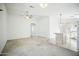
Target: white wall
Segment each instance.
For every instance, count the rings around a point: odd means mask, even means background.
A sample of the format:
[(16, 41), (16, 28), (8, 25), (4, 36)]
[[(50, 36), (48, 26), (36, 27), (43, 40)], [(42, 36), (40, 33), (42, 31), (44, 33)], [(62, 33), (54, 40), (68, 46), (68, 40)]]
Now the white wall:
[(77, 33), (77, 48), (79, 52), (79, 22), (78, 20), (78, 24)]
[(9, 12), (8, 17), (8, 22), (7, 20), (8, 24), (8, 38), (9, 40), (12, 39), (25, 38), (30, 36), (30, 24), (31, 20), (27, 20), (24, 16), (20, 15), (15, 14), (17, 15), (13, 14), (10, 14)]
[[(7, 10), (11, 12), (8, 13), (8, 18), (7, 22), (8, 26), (7, 29), (8, 27), (7, 31), (8, 29), (8, 39), (15, 39), (19, 38), (30, 37), (31, 35), (31, 25), (30, 24), (34, 22), (34, 23), (38, 23), (35, 25), (37, 26), (35, 30), (36, 31), (35, 34), (32, 35), (38, 35), (39, 32), (39, 36), (43, 36), (48, 37), (49, 35), (49, 21), (48, 17), (39, 16), (38, 14), (38, 16), (34, 16), (32, 20), (29, 20), (25, 18), (25, 15), (17, 14), (14, 13), (14, 11), (9, 10)], [(39, 20), (39, 21), (38, 22), (38, 20)], [(38, 26), (38, 24), (39, 24), (39, 25)], [(37, 27), (38, 27), (38, 28), (37, 29)], [(41, 29), (40, 30), (40, 28), (41, 28)]]
[(60, 32), (59, 23), (59, 18), (56, 16), (52, 15), (51, 17), (50, 15), (50, 38), (55, 38), (55, 33), (59, 33)]
[(45, 37), (49, 38), (50, 37), (49, 26), (49, 17), (47, 16), (38, 16), (39, 18), (34, 19), (32, 23), (36, 24), (32, 27), (34, 27), (34, 29), (32, 33), (33, 36), (38, 36)]
[[(34, 17), (32, 20), (30, 25), (31, 29), (31, 36), (37, 36), (38, 34), (38, 20), (40, 20)], [(36, 25), (31, 25), (34, 24)]]
[(59, 33), (60, 32), (59, 23), (59, 16), (55, 14), (56, 15), (51, 15), (49, 20), (50, 32), (50, 43), (56, 44), (56, 38), (55, 40), (56, 34), (54, 33)]
[(46, 37), (49, 38), (50, 37), (49, 24), (49, 17), (46, 16), (46, 17), (41, 18), (38, 22), (38, 36)]
[(6, 9), (4, 4), (0, 4), (0, 9), (3, 9), (3, 11), (0, 11), (0, 54), (5, 45), (7, 40), (7, 27), (6, 16), (7, 16), (6, 13)]

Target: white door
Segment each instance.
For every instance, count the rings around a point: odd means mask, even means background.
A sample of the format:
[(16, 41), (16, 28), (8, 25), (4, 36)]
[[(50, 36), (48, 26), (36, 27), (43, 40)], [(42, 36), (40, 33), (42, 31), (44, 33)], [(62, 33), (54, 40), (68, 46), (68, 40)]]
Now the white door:
[(36, 24), (35, 23), (31, 23), (31, 37), (34, 36), (36, 36), (36, 30), (35, 32), (36, 28)]

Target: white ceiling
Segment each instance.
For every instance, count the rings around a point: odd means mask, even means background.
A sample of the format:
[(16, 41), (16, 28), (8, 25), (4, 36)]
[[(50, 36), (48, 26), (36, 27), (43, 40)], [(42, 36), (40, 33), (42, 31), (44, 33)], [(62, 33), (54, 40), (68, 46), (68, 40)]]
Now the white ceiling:
[[(73, 14), (79, 14), (79, 4), (75, 3), (48, 3), (48, 6), (45, 8), (41, 8), (39, 3), (6, 3), (5, 5), (8, 11), (8, 13), (16, 14), (20, 15), (24, 15), (28, 9), (30, 13), (30, 14), (35, 15), (39, 15), (43, 16), (41, 15), (45, 16), (49, 16), (54, 15), (59, 16), (60, 13), (62, 13), (62, 17), (65, 18), (72, 18), (70, 17), (75, 15)], [(35, 8), (30, 8), (29, 6), (31, 5)]]

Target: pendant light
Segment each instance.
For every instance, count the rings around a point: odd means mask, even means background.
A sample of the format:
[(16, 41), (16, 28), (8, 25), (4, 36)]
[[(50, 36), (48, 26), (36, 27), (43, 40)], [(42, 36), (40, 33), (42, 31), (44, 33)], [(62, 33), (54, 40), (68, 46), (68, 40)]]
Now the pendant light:
[(26, 13), (26, 19), (31, 19), (32, 18), (32, 14), (31, 16), (27, 10)]
[(40, 7), (45, 8), (49, 5), (46, 3), (42, 3), (41, 2)]

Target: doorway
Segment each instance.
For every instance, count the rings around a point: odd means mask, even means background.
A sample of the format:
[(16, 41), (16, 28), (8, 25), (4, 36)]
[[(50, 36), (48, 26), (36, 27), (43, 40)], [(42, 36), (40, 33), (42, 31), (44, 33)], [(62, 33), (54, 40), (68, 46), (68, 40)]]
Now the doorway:
[(49, 29), (49, 18), (46, 16), (40, 16), (39, 19), (34, 19), (32, 23), (30, 24), (31, 28), (31, 37), (37, 37), (35, 36), (39, 37), (37, 36), (41, 37), (44, 37), (49, 38), (50, 37), (49, 34), (50, 34)]

